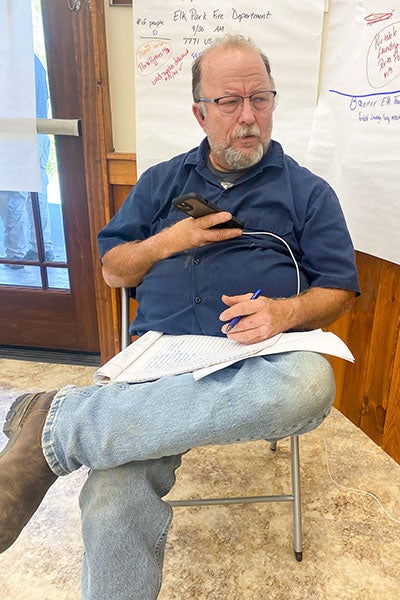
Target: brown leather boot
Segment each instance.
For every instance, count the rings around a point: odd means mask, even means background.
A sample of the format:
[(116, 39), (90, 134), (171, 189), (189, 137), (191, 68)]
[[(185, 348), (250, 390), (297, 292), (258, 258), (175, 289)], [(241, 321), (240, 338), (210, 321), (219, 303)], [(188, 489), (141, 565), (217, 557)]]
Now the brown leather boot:
[(41, 436), (44, 424), (46, 418), (56, 391), (33, 394), (26, 394), (17, 398), (9, 410), (3, 430), (9, 438), (9, 442), (0, 454), (0, 553), (8, 549), (14, 542), (39, 506), (49, 487), (56, 481), (57, 477), (50, 469), (43, 455), (41, 443)]

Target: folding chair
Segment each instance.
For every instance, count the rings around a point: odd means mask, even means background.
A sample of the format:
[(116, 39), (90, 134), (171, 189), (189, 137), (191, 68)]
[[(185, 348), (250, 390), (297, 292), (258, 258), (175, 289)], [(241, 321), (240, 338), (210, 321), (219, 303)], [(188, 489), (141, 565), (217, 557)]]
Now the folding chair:
[[(168, 503), (173, 507), (181, 507), (213, 505), (222, 505), (267, 502), (293, 502), (293, 508), (294, 551), (296, 560), (300, 562), (302, 559), (302, 536), (301, 513), (300, 476), (299, 441), (299, 436), (295, 435), (290, 437), (292, 494), (236, 497), (208, 498), (172, 500)], [(122, 288), (121, 293), (121, 346), (124, 348), (131, 343), (129, 332), (130, 318), (130, 288)], [(274, 442), (270, 444), (270, 450), (275, 451), (278, 443)]]

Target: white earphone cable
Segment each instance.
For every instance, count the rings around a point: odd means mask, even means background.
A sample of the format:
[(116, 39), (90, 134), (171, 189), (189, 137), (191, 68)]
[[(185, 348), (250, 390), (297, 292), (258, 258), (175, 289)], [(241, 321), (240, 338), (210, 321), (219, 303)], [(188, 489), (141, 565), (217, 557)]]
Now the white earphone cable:
[(287, 242), (281, 237), (271, 232), (249, 231), (243, 231), (243, 235), (267, 235), (275, 238), (282, 242), (285, 245), (295, 266), (297, 278), (297, 288), (296, 295), (300, 295), (300, 285), (301, 287), (300, 278), (300, 272), (298, 264), (295, 258), (292, 250)]
[[(362, 494), (372, 498), (379, 506), (388, 518), (394, 522), (400, 525), (400, 520), (392, 516), (385, 508), (377, 497), (372, 493), (363, 489), (346, 486), (339, 483), (332, 477), (329, 461), (325, 426), (324, 422), (322, 427), (323, 435), (324, 450), (325, 458), (325, 462), (329, 478), (337, 487), (346, 491)], [(286, 240), (271, 232), (249, 231), (243, 231), (243, 235), (267, 235), (275, 238), (282, 242), (286, 247), (295, 266), (297, 277), (297, 295), (300, 295), (300, 272), (298, 264), (290, 247)]]
[(400, 520), (392, 516), (385, 508), (382, 504), (380, 500), (372, 493), (368, 491), (363, 489), (346, 486), (337, 482), (333, 477), (330, 469), (328, 453), (326, 435), (325, 423), (324, 422), (322, 427), (323, 435), (324, 449), (325, 457), (325, 461), (328, 474), (330, 479), (337, 487), (346, 491), (362, 494), (372, 498), (379, 506), (388, 518), (394, 522), (400, 525)]

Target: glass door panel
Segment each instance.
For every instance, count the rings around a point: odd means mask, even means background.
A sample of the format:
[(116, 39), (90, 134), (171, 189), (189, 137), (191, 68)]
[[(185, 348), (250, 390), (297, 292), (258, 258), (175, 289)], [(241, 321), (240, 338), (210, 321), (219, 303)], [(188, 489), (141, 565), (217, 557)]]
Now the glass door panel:
[[(54, 135), (37, 134), (42, 190), (37, 193), (32, 193), (13, 191), (0, 191), (0, 256), (3, 260), (0, 264), (0, 285), (7, 285), (29, 287), (69, 289), (69, 280), (62, 209), (62, 198), (60, 192), (55, 140)], [(41, 14), (40, 0), (31, 0), (34, 44), (34, 57), (36, 116), (40, 119), (51, 118), (52, 112), (47, 73), (47, 62)], [(45, 263), (58, 263), (51, 266)]]
[[(0, 285), (27, 286), (32, 287), (70, 289), (62, 209), (62, 203), (59, 186), (57, 163), (54, 150), (49, 159), (41, 165), (43, 187), (41, 193), (8, 192), (0, 191), (0, 255), (4, 261), (0, 266)], [(54, 148), (54, 136), (37, 136), (48, 138), (49, 148)]]
[[(38, 133), (42, 188), (40, 193), (5, 192), (0, 190), (0, 315), (2, 326), (0, 330), (0, 347), (25, 347), (99, 353), (99, 338), (95, 294), (92, 250), (87, 200), (84, 147), (83, 139), (77, 135), (57, 135)], [(31, 0), (33, 16), (37, 119), (82, 119), (82, 87), (76, 84), (82, 77), (79, 54), (74, 42), (76, 22), (90, 24), (89, 5), (81, 12), (70, 11), (67, 3), (50, 0)], [(44, 121), (46, 130), (51, 132), (51, 121)]]

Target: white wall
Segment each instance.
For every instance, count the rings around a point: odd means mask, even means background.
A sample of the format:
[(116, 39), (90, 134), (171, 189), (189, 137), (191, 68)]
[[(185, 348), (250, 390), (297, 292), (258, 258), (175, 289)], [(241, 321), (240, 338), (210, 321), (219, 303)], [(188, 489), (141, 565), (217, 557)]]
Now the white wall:
[(132, 7), (126, 6), (109, 6), (109, 0), (104, 0), (109, 71), (113, 135), (114, 146), (116, 152), (135, 152), (134, 89), (134, 64)]

